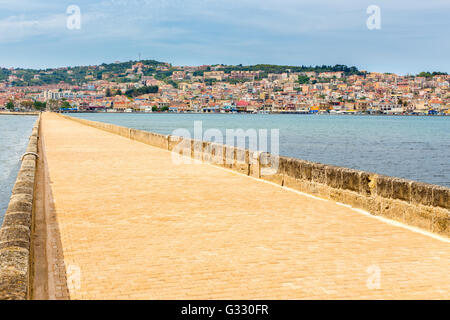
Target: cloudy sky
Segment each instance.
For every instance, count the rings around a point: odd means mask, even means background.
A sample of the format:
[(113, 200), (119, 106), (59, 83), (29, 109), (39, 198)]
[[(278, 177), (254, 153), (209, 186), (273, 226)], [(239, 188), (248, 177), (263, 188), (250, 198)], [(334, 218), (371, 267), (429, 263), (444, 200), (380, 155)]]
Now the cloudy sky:
[[(0, 0), (0, 67), (31, 67), (36, 68), (96, 64), (104, 62), (135, 60), (139, 58), (171, 62), (176, 65), (227, 64), (250, 64), (263, 63), (297, 65), (336, 64), (354, 65), (364, 70), (405, 74), (423, 71), (441, 71), (450, 72), (450, 0), (204, 0)], [(366, 23), (369, 16), (366, 11), (369, 5), (377, 5), (381, 10), (381, 30), (369, 30)], [(81, 11), (81, 29), (71, 29), (67, 28), (67, 8), (71, 5), (77, 5)]]

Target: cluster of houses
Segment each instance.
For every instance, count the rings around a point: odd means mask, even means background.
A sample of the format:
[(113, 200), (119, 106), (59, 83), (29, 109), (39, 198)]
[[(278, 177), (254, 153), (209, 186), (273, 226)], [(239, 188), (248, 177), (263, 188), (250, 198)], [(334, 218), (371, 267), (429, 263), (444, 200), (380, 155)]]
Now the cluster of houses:
[[(345, 114), (407, 114), (430, 115), (450, 115), (450, 75), (439, 75), (426, 77), (364, 72), (360, 75), (346, 75), (342, 72), (291, 72), (262, 74), (262, 71), (234, 71), (226, 72), (217, 66), (185, 67), (165, 67), (172, 71), (170, 79), (158, 80), (153, 76), (144, 76), (141, 65), (137, 65), (126, 72), (135, 80), (120, 83), (106, 79), (86, 81), (83, 86), (75, 86), (64, 83), (44, 86), (22, 87), (13, 87), (0, 82), (0, 109), (5, 107), (8, 101), (13, 101), (16, 110), (26, 110), (35, 101), (47, 102), (56, 101), (65, 103), (54, 104), (59, 111), (66, 112), (184, 112), (222, 113), (235, 112), (260, 113), (322, 113)], [(128, 90), (144, 86), (159, 86), (159, 92), (129, 98), (123, 94)], [(300, 77), (307, 81), (299, 81)], [(195, 72), (201, 70), (201, 75)]]

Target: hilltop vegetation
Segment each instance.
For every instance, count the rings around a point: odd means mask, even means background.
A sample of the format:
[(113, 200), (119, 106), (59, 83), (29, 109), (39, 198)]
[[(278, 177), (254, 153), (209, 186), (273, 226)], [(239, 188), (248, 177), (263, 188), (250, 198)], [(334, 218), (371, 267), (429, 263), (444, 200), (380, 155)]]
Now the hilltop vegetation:
[[(140, 80), (141, 76), (153, 76), (155, 79), (164, 81), (171, 84), (176, 87), (176, 83), (172, 81), (171, 77), (174, 71), (183, 70), (183, 67), (173, 67), (169, 64), (153, 60), (142, 60), (140, 61), (132, 61), (112, 63), (92, 66), (80, 66), (61, 68), (56, 68), (39, 70), (35, 69), (12, 69), (0, 68), (0, 81), (6, 81), (15, 86), (24, 86), (43, 85), (65, 83), (72, 85), (80, 85), (88, 82), (105, 79), (112, 82), (122, 83), (129, 82), (136, 82)], [(364, 74), (356, 68), (358, 67), (342, 65), (329, 66), (325, 65), (319, 66), (296, 66), (261, 64), (247, 66), (239, 65), (217, 65), (209, 66), (202, 70), (193, 71), (193, 76), (203, 76), (205, 71), (218, 70), (228, 73), (235, 71), (261, 71), (259, 78), (267, 77), (268, 74), (279, 74), (287, 72), (344, 72), (346, 76), (351, 75), (360, 75)], [(138, 71), (132, 66), (137, 66), (138, 62), (142, 64)], [(227, 79), (231, 82), (239, 82), (245, 80)]]
[(419, 77), (421, 77), (430, 78), (434, 76), (441, 75), (447, 75), (447, 73), (443, 72), (431, 72), (433, 73), (427, 72), (422, 72), (417, 75)]
[(130, 89), (125, 92), (125, 95), (131, 98), (146, 94), (153, 93), (158, 93), (159, 89), (158, 86), (145, 86), (143, 87)]
[(310, 71), (319, 72), (337, 72), (341, 71), (348, 75), (362, 73), (355, 67), (349, 67), (344, 65), (326, 66), (328, 65), (316, 66), (285, 66), (279, 65), (261, 64), (256, 65), (248, 66), (238, 65), (240, 66), (226, 66), (222, 70), (226, 72), (235, 71), (261, 71), (264, 73), (273, 73), (278, 74), (286, 72), (288, 69), (291, 72), (312, 72)]
[[(62, 82), (69, 84), (76, 85), (90, 81), (100, 80), (105, 78), (119, 82), (123, 79), (127, 81), (132, 81), (132, 79), (126, 79), (126, 71), (139, 61), (127, 61), (129, 62), (112, 63), (108, 64), (104, 63), (97, 66), (79, 66), (63, 68), (41, 69), (43, 70), (31, 69), (14, 69), (14, 71), (4, 68), (0, 68), (0, 81), (7, 81), (10, 76), (15, 76), (14, 80), (10, 81), (13, 86), (28, 86), (37, 85), (56, 84)], [(146, 66), (143, 71), (144, 75), (151, 74), (156, 71), (157, 66), (164, 65), (164, 63), (153, 60), (142, 60), (141, 62)]]

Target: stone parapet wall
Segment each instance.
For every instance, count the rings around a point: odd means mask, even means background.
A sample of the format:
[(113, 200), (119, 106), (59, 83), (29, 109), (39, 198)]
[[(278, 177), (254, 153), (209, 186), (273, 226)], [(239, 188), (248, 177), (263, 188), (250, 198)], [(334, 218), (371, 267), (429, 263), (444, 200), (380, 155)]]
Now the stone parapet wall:
[(12, 195), (4, 219), (3, 224), (0, 230), (0, 300), (22, 300), (29, 299), (31, 294), (31, 267), (32, 263), (31, 259), (32, 253), (31, 238), (33, 227), (34, 194), (37, 159), (39, 130), (40, 119), (38, 119), (33, 127), (26, 153), (23, 157), (21, 167), (12, 191)]
[(236, 147), (160, 134), (117, 126), (109, 124), (64, 116), (69, 119), (150, 145), (168, 150), (201, 161), (228, 168), (253, 177), (263, 179), (280, 185), (323, 198), (332, 200), (365, 210), (374, 215), (382, 216), (435, 233), (450, 237), (450, 188), (439, 186), (340, 167), (311, 162), (292, 158), (275, 156), (270, 154), (241, 149)]

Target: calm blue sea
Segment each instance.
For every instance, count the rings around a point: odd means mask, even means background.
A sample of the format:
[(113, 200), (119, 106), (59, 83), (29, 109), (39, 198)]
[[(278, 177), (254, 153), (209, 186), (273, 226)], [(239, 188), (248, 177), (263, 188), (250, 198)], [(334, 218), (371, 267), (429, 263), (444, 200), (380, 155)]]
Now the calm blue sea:
[(32, 116), (22, 116), (0, 115), (0, 226), (2, 222), (4, 214), (7, 208), (11, 194), (11, 190), (14, 185), (21, 163), (20, 159), (22, 154), (25, 152), (34, 122), (36, 121), (36, 117)]
[(280, 154), (312, 161), (368, 171), (446, 186), (450, 187), (450, 117), (372, 116), (330, 115), (280, 115), (236, 114), (119, 114), (96, 113), (98, 114), (71, 114), (74, 116), (96, 121), (101, 121), (133, 128), (166, 134), (171, 134), (176, 128), (186, 128), (192, 132), (194, 121), (202, 121), (203, 129), (214, 128), (220, 129), (225, 135), (225, 129), (280, 129)]

